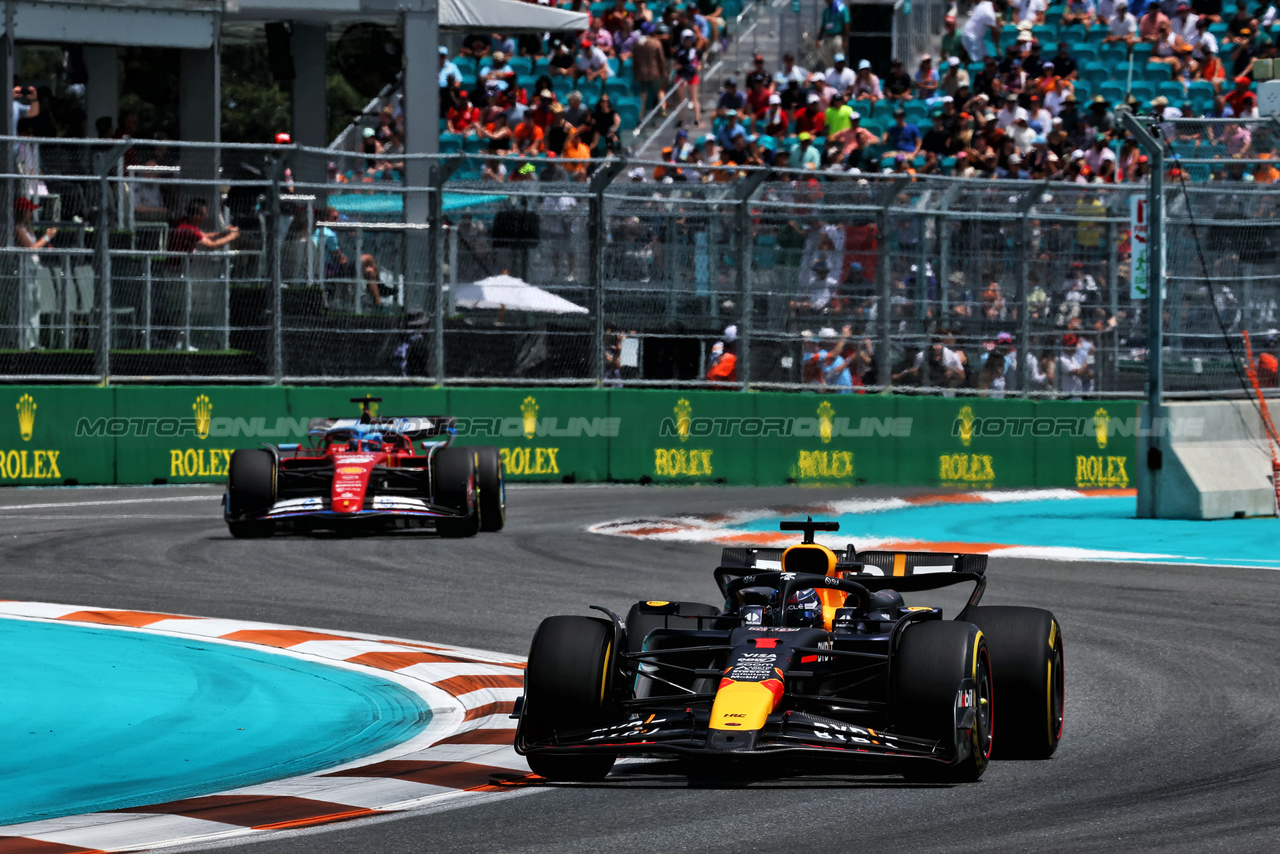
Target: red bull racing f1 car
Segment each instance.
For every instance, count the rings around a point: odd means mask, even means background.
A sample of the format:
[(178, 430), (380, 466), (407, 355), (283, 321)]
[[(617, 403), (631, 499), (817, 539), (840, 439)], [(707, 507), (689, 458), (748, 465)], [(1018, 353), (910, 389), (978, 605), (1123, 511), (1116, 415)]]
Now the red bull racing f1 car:
[[(837, 522), (782, 522), (782, 530), (804, 531), (803, 542), (784, 549), (726, 548), (714, 576), (725, 606), (655, 600), (636, 603), (625, 618), (596, 605), (604, 617), (558, 616), (542, 621), (531, 644), (515, 742), (535, 773), (556, 782), (603, 779), (619, 756), (687, 757), (703, 763), (728, 761), (737, 767), (769, 757), (786, 773), (828, 769), (834, 762), (926, 781), (976, 781), (993, 757), (1049, 758), (1062, 737), (1065, 685), (1062, 631), (1051, 612), (1034, 608), (977, 606), (986, 585), (986, 556), (844, 550), (839, 553), (813, 541), (815, 531), (836, 531)], [(901, 594), (932, 590), (963, 582), (974, 586), (957, 618), (945, 621), (940, 607), (906, 605)]]
[(307, 445), (291, 444), (236, 450), (230, 458), (223, 514), (233, 536), (240, 538), (269, 536), (277, 530), (378, 530), (431, 527), (444, 537), (472, 536), (479, 531), (500, 531), (505, 524), (505, 496), (502, 464), (497, 448), (488, 446), (452, 447), (455, 419), (448, 417), (379, 417), (370, 414), (370, 406), (381, 398), (353, 398), (364, 407), (360, 418), (316, 418), (309, 425)]

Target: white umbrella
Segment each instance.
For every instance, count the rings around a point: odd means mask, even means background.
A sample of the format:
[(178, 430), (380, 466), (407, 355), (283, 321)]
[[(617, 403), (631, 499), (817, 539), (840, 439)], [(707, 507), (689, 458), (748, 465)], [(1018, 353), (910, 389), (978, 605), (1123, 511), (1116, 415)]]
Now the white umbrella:
[(517, 278), (504, 274), (491, 277), (469, 284), (459, 286), (456, 291), (455, 301), (459, 307), (475, 309), (498, 309), (557, 314), (588, 314), (589, 310), (552, 293), (529, 284)]

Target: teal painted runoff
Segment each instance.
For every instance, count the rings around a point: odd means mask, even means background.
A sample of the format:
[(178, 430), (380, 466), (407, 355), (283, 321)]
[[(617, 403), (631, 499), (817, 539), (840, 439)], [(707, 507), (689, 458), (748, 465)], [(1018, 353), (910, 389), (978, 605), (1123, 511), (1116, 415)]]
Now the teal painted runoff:
[(194, 639), (26, 620), (0, 619), (0, 824), (159, 803), (321, 770), (386, 749), (419, 733), (432, 717), (422, 698), (395, 683), (362, 673), (293, 657)]
[[(1275, 545), (1280, 539), (1280, 519), (1271, 518), (1195, 521), (1136, 518), (1136, 497), (1083, 497), (1077, 498), (929, 504), (838, 516), (840, 532), (822, 539), (833, 542), (879, 539), (931, 542), (995, 543), (1009, 545), (1083, 549), (1131, 553), (1132, 557), (1118, 555), (1109, 559), (1188, 564), (1280, 568)], [(776, 531), (778, 518), (754, 518), (740, 527), (747, 530)]]

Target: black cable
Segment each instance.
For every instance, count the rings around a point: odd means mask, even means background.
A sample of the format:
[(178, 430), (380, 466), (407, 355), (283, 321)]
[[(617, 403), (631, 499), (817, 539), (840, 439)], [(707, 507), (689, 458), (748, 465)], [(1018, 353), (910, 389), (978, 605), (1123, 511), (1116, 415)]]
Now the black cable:
[[(1192, 238), (1203, 273), (1203, 277), (1209, 292), (1209, 299), (1219, 326), (1223, 339), (1227, 347), (1231, 363), (1246, 399), (1250, 402), (1263, 425), (1265, 438), (1264, 444), (1269, 446), (1271, 438), (1266, 428), (1267, 419), (1258, 400), (1253, 393), (1252, 385), (1242, 371), (1240, 361), (1223, 317), (1217, 303), (1216, 296), (1194, 213), (1191, 197), (1187, 189), (1186, 168), (1182, 165), (1180, 156), (1174, 151), (1172, 140), (1164, 139), (1163, 143), (1168, 153), (1179, 163), (1178, 176), (1187, 208)], [(1248, 433), (1248, 426), (1241, 417), (1242, 426)], [(1158, 287), (1164, 283), (1152, 283)], [(1164, 221), (1167, 235), (1167, 220)], [(1148, 351), (1150, 354), (1150, 342), (1148, 342)], [(1159, 318), (1162, 325), (1164, 318)]]
[[(1192, 200), (1187, 188), (1186, 169), (1181, 163), (1180, 155), (1174, 151), (1172, 140), (1164, 139), (1163, 143), (1169, 155), (1179, 163), (1178, 176), (1187, 208), (1192, 238), (1203, 273), (1203, 277), (1209, 292), (1209, 299), (1222, 336), (1227, 348), (1231, 364), (1246, 398), (1250, 400), (1261, 418), (1262, 414), (1260, 406), (1254, 398), (1252, 386), (1241, 369), (1240, 360), (1217, 301), (1212, 279), (1207, 263), (1193, 207)], [(1158, 287), (1164, 283), (1153, 283)], [(1159, 320), (1163, 325), (1163, 317)]]

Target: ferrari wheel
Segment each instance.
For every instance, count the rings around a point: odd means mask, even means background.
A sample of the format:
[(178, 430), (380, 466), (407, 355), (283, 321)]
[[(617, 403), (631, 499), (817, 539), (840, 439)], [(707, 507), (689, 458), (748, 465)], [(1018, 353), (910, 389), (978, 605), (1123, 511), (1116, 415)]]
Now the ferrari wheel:
[[(549, 738), (558, 732), (583, 731), (606, 722), (610, 668), (614, 656), (612, 627), (601, 620), (577, 616), (555, 616), (543, 620), (532, 639), (525, 676), (525, 699), (520, 724), (523, 742), (535, 742)], [(527, 756), (533, 773), (552, 781), (593, 781), (603, 779), (612, 767), (616, 758), (613, 754), (561, 755), (534, 752)]]
[(479, 491), (479, 504), (481, 512), (481, 530), (487, 532), (501, 531), (505, 524), (505, 489), (502, 460), (498, 448), (491, 446), (479, 446), (474, 448), (476, 472)]
[(434, 472), (434, 502), (464, 515), (452, 518), (440, 518), (437, 522), (437, 531), (443, 537), (453, 538), (474, 536), (479, 530), (481, 523), (480, 508), (476, 499), (476, 481), (475, 456), (471, 448), (443, 448), (433, 456), (431, 462)]
[(945, 782), (970, 782), (979, 779), (988, 765), (993, 745), (993, 684), (991, 658), (983, 632), (968, 622), (936, 621), (907, 626), (892, 664), (894, 705), (898, 733), (934, 739), (951, 748), (952, 762), (919, 761), (909, 768), (908, 777), (924, 781)]
[(1065, 697), (1065, 679), (1062, 632), (1053, 614), (1043, 609), (993, 606), (969, 609), (968, 618), (981, 629), (991, 649), (994, 677), (1001, 687), (1001, 738), (994, 754), (994, 758), (1047, 759), (1055, 752), (1063, 732)]
[(276, 461), (271, 452), (261, 449), (240, 449), (233, 453), (229, 461), (226, 506), (227, 514), (230, 519), (228, 523), (232, 535), (237, 538), (269, 536), (274, 528), (273, 523), (256, 520), (243, 520), (243, 517), (263, 514), (270, 510), (275, 501), (276, 477)]

